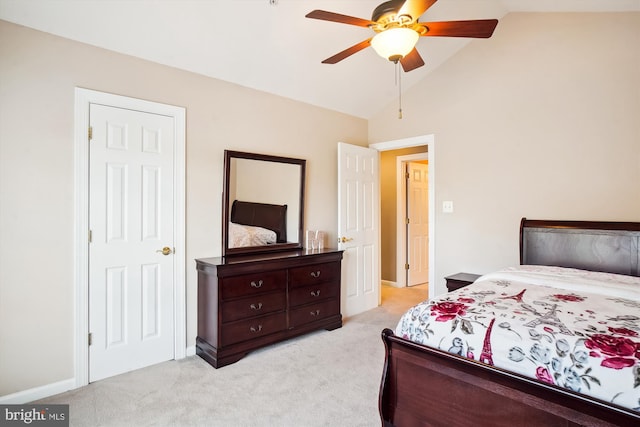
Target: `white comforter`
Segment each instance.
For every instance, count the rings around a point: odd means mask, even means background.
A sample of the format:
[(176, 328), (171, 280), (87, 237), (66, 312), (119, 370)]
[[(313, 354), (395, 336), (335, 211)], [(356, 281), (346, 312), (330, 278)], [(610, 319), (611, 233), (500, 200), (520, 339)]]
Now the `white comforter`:
[(232, 248), (238, 247), (257, 246), (267, 245), (276, 243), (276, 234), (274, 231), (260, 227), (237, 224), (238, 223), (229, 222), (229, 247)]

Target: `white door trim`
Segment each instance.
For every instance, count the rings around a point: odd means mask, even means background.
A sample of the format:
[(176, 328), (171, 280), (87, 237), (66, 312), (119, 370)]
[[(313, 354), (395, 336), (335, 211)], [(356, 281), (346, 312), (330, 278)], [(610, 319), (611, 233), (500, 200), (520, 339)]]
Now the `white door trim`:
[(371, 144), (368, 146), (379, 151), (386, 151), (425, 145), (427, 146), (427, 159), (429, 163), (428, 175), (429, 209), (428, 215), (429, 219), (429, 282), (428, 288), (429, 290), (429, 295), (435, 295), (435, 264), (436, 255), (435, 244), (436, 240), (435, 236), (436, 232), (435, 221), (435, 173), (436, 169), (435, 158), (435, 136), (431, 134), (419, 136)]
[(396, 157), (396, 175), (397, 179), (396, 200), (397, 204), (396, 211), (396, 229), (397, 241), (396, 248), (397, 252), (396, 257), (396, 287), (407, 287), (407, 272), (403, 264), (407, 261), (407, 256), (405, 248), (407, 244), (406, 237), (406, 226), (405, 222), (406, 214), (406, 208), (407, 204), (405, 186), (406, 180), (404, 176), (404, 172), (403, 163), (418, 160), (428, 160), (428, 152)]
[(174, 181), (175, 195), (174, 228), (175, 232), (174, 283), (174, 350), (175, 360), (186, 357), (186, 305), (185, 264), (186, 258), (185, 209), (186, 197), (185, 192), (186, 112), (184, 108), (80, 88), (75, 88), (74, 138), (74, 264), (75, 313), (74, 368), (75, 386), (80, 387), (88, 384), (89, 353), (88, 348), (88, 276), (89, 184), (89, 151), (88, 147), (89, 107), (92, 103), (153, 113), (172, 117), (174, 121), (175, 137), (175, 176)]

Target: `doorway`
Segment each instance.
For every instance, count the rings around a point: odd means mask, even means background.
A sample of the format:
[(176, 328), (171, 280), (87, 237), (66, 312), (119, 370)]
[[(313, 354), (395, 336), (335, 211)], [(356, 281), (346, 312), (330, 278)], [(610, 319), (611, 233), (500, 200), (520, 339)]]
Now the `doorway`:
[[(419, 155), (419, 159), (427, 161), (429, 166), (427, 178), (428, 182), (428, 209), (427, 207), (429, 237), (427, 245), (428, 247), (428, 286), (430, 296), (433, 292), (433, 287), (435, 283), (435, 236), (436, 230), (434, 225), (435, 221), (435, 161), (436, 155), (434, 134), (415, 137), (372, 144), (368, 147), (376, 149), (381, 152), (396, 150), (413, 147), (425, 146), (427, 150), (423, 150)], [(400, 261), (405, 258), (406, 248), (405, 241), (406, 237), (402, 237), (402, 240), (394, 239), (395, 248), (391, 255), (396, 262), (395, 271), (396, 280), (392, 281), (385, 281), (396, 287), (404, 287), (407, 283), (401, 279), (406, 276), (403, 262)], [(398, 204), (404, 202), (397, 197), (395, 209), (398, 212), (402, 211), (402, 207), (398, 207)], [(401, 221), (396, 222), (394, 217), (394, 221), (391, 226), (404, 229), (404, 224), (397, 224)], [(399, 177), (394, 180), (394, 185), (399, 185), (398, 183), (402, 178)], [(396, 232), (396, 236), (404, 236), (404, 232)], [(410, 157), (403, 160), (413, 160)], [(385, 206), (383, 201), (382, 208)]]
[[(109, 343), (112, 349), (135, 342), (123, 323), (137, 316), (141, 322), (139, 329), (147, 342), (156, 342), (160, 331), (168, 332), (164, 354), (171, 359), (185, 358), (186, 348), (185, 254), (185, 112), (184, 108), (77, 88), (75, 116), (75, 172), (76, 240), (75, 244), (76, 332), (75, 382), (78, 388), (96, 379), (91, 377), (90, 349), (93, 339), (90, 326), (95, 320), (95, 312), (100, 306), (112, 308), (110, 321), (108, 315), (100, 316), (109, 323), (104, 329), (109, 337), (100, 336), (100, 344)], [(156, 261), (141, 258), (139, 265), (127, 266), (125, 261), (107, 266), (105, 271), (93, 277), (99, 259), (110, 261), (117, 257), (118, 251), (100, 258), (98, 246), (93, 246), (95, 227), (101, 228), (106, 234), (95, 233), (98, 240), (120, 243), (135, 234), (138, 240), (147, 240), (154, 248), (145, 247), (144, 252), (152, 251)], [(124, 157), (109, 161), (109, 167), (91, 164), (96, 147), (90, 145), (93, 136), (92, 119), (99, 116), (102, 127), (108, 135), (99, 136)], [(137, 154), (126, 155), (126, 130), (146, 120), (153, 124), (138, 129)], [(134, 291), (143, 300), (138, 306), (142, 312), (126, 313), (125, 303), (134, 297), (126, 290), (135, 284), (140, 287)], [(146, 160), (138, 164), (141, 151), (155, 155), (168, 150), (165, 166), (151, 164)], [(106, 277), (108, 284), (103, 289), (104, 302), (90, 302), (100, 293), (91, 287), (97, 277)], [(133, 217), (144, 218), (142, 228), (127, 232), (124, 227)], [(140, 206), (134, 208), (134, 199), (125, 199), (123, 194), (134, 187), (145, 194), (137, 194)], [(126, 362), (133, 357), (119, 355), (125, 371), (138, 368)], [(170, 218), (164, 232), (160, 232), (159, 218), (168, 214)], [(165, 213), (160, 215), (156, 209), (170, 195), (170, 204), (162, 207)], [(127, 172), (127, 161), (135, 162), (129, 170), (141, 172), (140, 179), (133, 179), (136, 172)], [(160, 146), (161, 133), (168, 137), (169, 145)], [(106, 190), (103, 199), (105, 206), (93, 205)], [(160, 277), (167, 279), (168, 287), (161, 290)], [(167, 243), (165, 248), (156, 237), (162, 234)], [(126, 269), (137, 272), (137, 279), (127, 275)], [(164, 196), (159, 191), (162, 186), (171, 188)], [(95, 180), (103, 178), (106, 181), (94, 188)], [(139, 249), (132, 248), (136, 257), (142, 253)], [(105, 173), (95, 175), (95, 169), (102, 169)], [(169, 177), (165, 182), (160, 182), (162, 174)], [(159, 307), (166, 313), (160, 317)], [(105, 212), (113, 216), (103, 218)], [(96, 211), (103, 211), (98, 216), (94, 216)], [(102, 116), (108, 112), (108, 120)]]

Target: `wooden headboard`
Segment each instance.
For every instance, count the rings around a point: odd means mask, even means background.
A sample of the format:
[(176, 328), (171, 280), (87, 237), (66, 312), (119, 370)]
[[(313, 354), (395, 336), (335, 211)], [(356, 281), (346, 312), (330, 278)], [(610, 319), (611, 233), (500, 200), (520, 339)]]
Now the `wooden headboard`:
[(592, 271), (598, 271), (635, 276), (640, 276), (640, 222), (567, 221), (533, 220), (522, 218), (520, 228), (520, 265), (546, 265), (576, 268)]
[(230, 221), (234, 223), (265, 228), (276, 232), (277, 243), (283, 243), (287, 242), (287, 205), (281, 205), (247, 202), (235, 200), (232, 205), (230, 219)]

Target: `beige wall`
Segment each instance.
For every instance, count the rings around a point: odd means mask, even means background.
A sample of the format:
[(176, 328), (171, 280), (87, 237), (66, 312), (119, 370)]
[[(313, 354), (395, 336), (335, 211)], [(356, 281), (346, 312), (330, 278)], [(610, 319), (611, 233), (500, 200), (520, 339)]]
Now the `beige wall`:
[(403, 149), (384, 151), (380, 153), (380, 188), (381, 210), (380, 220), (381, 228), (381, 240), (380, 244), (381, 256), (381, 279), (392, 282), (397, 281), (397, 206), (397, 157), (427, 152), (427, 146), (418, 146)]
[(196, 333), (196, 277), (193, 258), (219, 255), (221, 248), (221, 206), (223, 149), (231, 149), (307, 159), (306, 223), (309, 227), (334, 233), (337, 227), (336, 164), (338, 141), (362, 145), (367, 144), (367, 124), (364, 120), (212, 79), (74, 42), (0, 21), (0, 396), (73, 378), (74, 300), (73, 266), (74, 200), (74, 152), (73, 148), (74, 88), (81, 87), (185, 107), (187, 114), (187, 345), (194, 345)]
[[(435, 168), (436, 228), (435, 256), (436, 294), (445, 291), (443, 276), (460, 271), (480, 273), (518, 263), (518, 228), (521, 217), (541, 219), (606, 220), (640, 221), (640, 40), (640, 13), (598, 14), (514, 14), (502, 18), (492, 39), (475, 41), (403, 95), (403, 120), (397, 120), (397, 103), (392, 103), (368, 123), (371, 143), (434, 133)], [(454, 201), (454, 212), (446, 215), (441, 210), (443, 200)]]

